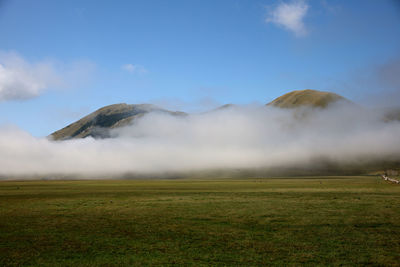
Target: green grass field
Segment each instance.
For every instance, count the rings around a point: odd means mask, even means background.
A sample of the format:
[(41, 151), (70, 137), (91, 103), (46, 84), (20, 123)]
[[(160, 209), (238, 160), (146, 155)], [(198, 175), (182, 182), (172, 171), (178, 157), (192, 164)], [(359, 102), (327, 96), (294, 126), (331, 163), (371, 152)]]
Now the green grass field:
[(400, 266), (400, 185), (388, 184), (376, 177), (319, 177), (315, 178), (303, 178), (196, 180), (110, 180), (88, 181), (0, 181), (0, 266), (130, 266), (163, 265), (223, 266), (302, 265), (355, 265)]

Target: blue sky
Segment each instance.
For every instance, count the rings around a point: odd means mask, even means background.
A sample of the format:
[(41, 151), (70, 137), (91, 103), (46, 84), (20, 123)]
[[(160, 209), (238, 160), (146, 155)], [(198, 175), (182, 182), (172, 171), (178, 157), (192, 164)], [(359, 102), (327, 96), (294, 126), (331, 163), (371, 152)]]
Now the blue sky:
[(207, 1), (203, 0), (169, 1), (44, 1), (15, 0), (0, 2), (0, 124), (14, 124), (36, 136), (45, 136), (56, 130), (105, 105), (116, 103), (157, 103), (171, 109), (193, 111), (228, 103), (248, 104), (253, 102), (266, 103), (289, 91), (309, 88), (336, 92), (355, 101), (361, 101), (379, 95), (397, 96), (400, 52), (400, 5), (398, 1), (384, 0), (337, 1), (319, 0), (246, 1), (234, 0)]

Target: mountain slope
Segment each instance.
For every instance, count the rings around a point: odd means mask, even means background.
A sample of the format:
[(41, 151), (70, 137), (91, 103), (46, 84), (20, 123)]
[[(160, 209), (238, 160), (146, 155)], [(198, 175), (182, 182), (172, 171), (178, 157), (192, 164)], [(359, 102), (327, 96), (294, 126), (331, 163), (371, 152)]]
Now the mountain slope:
[[(78, 138), (82, 138), (90, 136), (96, 138), (105, 138), (110, 137), (109, 130), (115, 128), (125, 126), (129, 124), (136, 118), (138, 118), (149, 112), (164, 112), (173, 115), (184, 115), (187, 113), (181, 112), (172, 112), (153, 105), (147, 104), (130, 105), (124, 103), (120, 104), (116, 104), (103, 107), (64, 128), (53, 133), (49, 136), (54, 140), (62, 140)], [(336, 94), (306, 89), (308, 90), (293, 91), (275, 99), (266, 105), (282, 108), (294, 108), (304, 106), (316, 107), (323, 108), (338, 101), (344, 101), (351, 103), (350, 101)], [(228, 108), (235, 107), (235, 104), (227, 104), (214, 110), (222, 110)]]
[(157, 112), (165, 112), (174, 115), (183, 115), (183, 112), (173, 112), (159, 108), (153, 105), (148, 104), (130, 105), (124, 103), (120, 104), (115, 104), (103, 107), (92, 113), (58, 131), (54, 132), (49, 136), (54, 140), (63, 140), (75, 138), (82, 138), (90, 136), (97, 138), (102, 138), (109, 137), (109, 129), (125, 126), (132, 122), (135, 118), (140, 117), (147, 113), (156, 111)]
[(400, 121), (400, 109), (398, 108), (391, 108), (387, 110), (386, 111), (384, 115), (384, 121)]
[(334, 93), (307, 89), (305, 90), (292, 91), (277, 98), (271, 102), (266, 105), (268, 105), (277, 107), (282, 108), (295, 108), (305, 106), (323, 108), (327, 107), (329, 105), (339, 101), (343, 101), (350, 102), (350, 101), (341, 96)]

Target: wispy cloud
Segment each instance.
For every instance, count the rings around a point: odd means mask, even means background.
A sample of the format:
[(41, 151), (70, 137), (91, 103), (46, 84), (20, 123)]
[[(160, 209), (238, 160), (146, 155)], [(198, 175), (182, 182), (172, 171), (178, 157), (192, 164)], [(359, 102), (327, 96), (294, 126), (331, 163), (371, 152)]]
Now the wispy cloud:
[(146, 68), (145, 69), (142, 65), (136, 64), (132, 64), (128, 63), (130, 64), (125, 64), (121, 66), (121, 70), (122, 69), (130, 73), (139, 74), (146, 74), (148, 72)]
[(267, 17), (265, 21), (268, 23), (273, 23), (288, 30), (292, 32), (299, 37), (307, 35), (307, 30), (303, 20), (307, 13), (309, 6), (305, 0), (293, 0), (290, 2), (282, 2), (279, 4), (269, 12)]
[(60, 83), (61, 78), (57, 74), (52, 63), (44, 61), (36, 63), (29, 63), (16, 53), (5, 53), (3, 51), (0, 55), (0, 101), (29, 99), (30, 98), (36, 97), (46, 90), (50, 86)]
[(30, 62), (17, 53), (0, 51), (0, 101), (21, 100), (31, 99), (39, 96), (50, 89), (70, 87), (75, 87), (79, 84), (86, 81), (93, 73), (95, 66), (91, 61), (78, 61), (65, 64), (47, 60), (43, 60), (36, 62)]

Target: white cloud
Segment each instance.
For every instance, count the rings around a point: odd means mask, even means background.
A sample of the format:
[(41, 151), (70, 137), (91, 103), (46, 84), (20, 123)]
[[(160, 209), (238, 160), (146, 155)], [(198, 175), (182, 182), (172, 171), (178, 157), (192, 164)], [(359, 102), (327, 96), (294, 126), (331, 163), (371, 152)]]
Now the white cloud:
[(130, 73), (140, 74), (144, 74), (148, 72), (143, 66), (136, 64), (125, 64), (121, 66), (122, 69)]
[(37, 62), (30, 62), (15, 52), (4, 52), (0, 51), (0, 101), (19, 100), (31, 99), (40, 95), (50, 89), (55, 89), (69, 87), (76, 87), (85, 82), (92, 76), (96, 66), (90, 61), (77, 61), (66, 64), (60, 63), (48, 60), (44, 60)]
[(0, 101), (28, 99), (31, 98), (36, 97), (42, 93), (51, 86), (59, 84), (62, 80), (56, 72), (52, 63), (44, 61), (37, 63), (29, 63), (16, 53), (0, 53)]
[(282, 2), (273, 9), (269, 13), (266, 19), (266, 23), (273, 23), (286, 29), (293, 32), (297, 36), (303, 36), (307, 34), (307, 30), (303, 21), (303, 20), (307, 13), (309, 6), (305, 0), (292, 0), (290, 3)]

